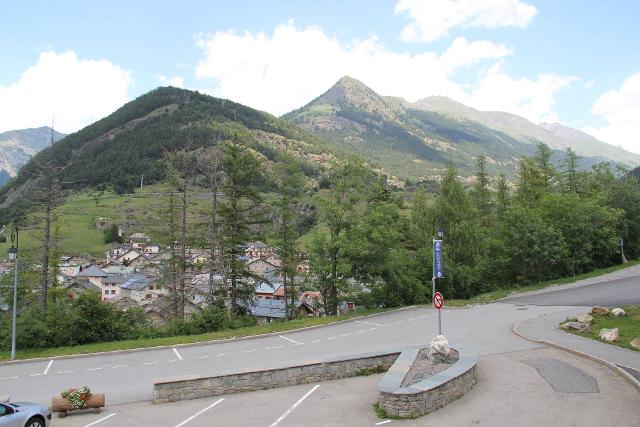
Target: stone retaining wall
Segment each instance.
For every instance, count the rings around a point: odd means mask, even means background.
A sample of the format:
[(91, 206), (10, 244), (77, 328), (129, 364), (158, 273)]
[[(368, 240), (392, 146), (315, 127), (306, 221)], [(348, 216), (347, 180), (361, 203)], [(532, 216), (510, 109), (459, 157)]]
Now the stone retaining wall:
[(358, 375), (362, 370), (375, 368), (388, 370), (401, 353), (394, 353), (361, 355), (357, 357), (348, 359), (336, 359), (282, 368), (236, 373), (211, 377), (187, 376), (163, 379), (154, 381), (154, 403), (164, 403), (189, 399), (195, 399), (228, 394), (252, 391), (332, 380)]
[(459, 398), (473, 387), (477, 381), (476, 371), (477, 359), (476, 353), (462, 346), (451, 346), (458, 351), (459, 358), (456, 363), (444, 371), (420, 382), (406, 387), (401, 387), (401, 383), (409, 370), (420, 349), (416, 348), (403, 351), (396, 361), (379, 383), (380, 395), (379, 405), (391, 416), (406, 418), (425, 415)]

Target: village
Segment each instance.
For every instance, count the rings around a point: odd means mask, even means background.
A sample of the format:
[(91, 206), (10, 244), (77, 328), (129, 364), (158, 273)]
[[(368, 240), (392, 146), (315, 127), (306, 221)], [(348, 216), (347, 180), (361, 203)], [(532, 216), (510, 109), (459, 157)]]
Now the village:
[[(151, 324), (159, 326), (168, 323), (172, 318), (168, 310), (170, 291), (162, 280), (162, 266), (169, 258), (169, 253), (144, 233), (132, 233), (120, 244), (114, 244), (107, 250), (103, 259), (96, 259), (86, 255), (61, 257), (58, 267), (57, 282), (69, 299), (76, 299), (81, 294), (87, 292), (99, 292), (104, 303), (112, 304), (120, 310), (126, 310), (132, 307), (140, 307)], [(287, 318), (281, 258), (277, 255), (277, 249), (262, 242), (247, 242), (244, 246), (244, 255), (240, 257), (254, 277), (253, 282), (255, 289), (254, 299), (248, 303), (249, 311), (260, 325)], [(209, 268), (209, 254), (205, 249), (187, 248), (187, 271), (184, 278), (186, 291), (185, 317), (200, 312), (209, 304), (209, 296), (212, 291), (211, 286), (223, 286), (223, 277)], [(296, 277), (295, 306), (292, 310), (295, 317), (320, 317), (325, 315), (322, 296), (308, 283), (309, 273), (309, 262), (300, 254)], [(342, 302), (339, 307), (340, 314), (355, 310), (353, 302)]]

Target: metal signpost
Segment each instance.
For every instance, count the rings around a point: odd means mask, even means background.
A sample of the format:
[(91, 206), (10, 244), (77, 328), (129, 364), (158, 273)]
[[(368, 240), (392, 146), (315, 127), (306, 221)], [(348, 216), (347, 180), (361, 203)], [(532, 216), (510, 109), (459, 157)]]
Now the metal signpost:
[[(442, 335), (441, 310), (443, 303), (443, 299), (442, 295), (438, 292), (436, 292), (436, 278), (444, 278), (443, 266), (442, 257), (442, 245), (443, 241), (433, 239), (433, 268), (432, 287), (433, 303), (438, 311), (438, 335)], [(438, 304), (436, 304), (436, 297), (439, 296)]]

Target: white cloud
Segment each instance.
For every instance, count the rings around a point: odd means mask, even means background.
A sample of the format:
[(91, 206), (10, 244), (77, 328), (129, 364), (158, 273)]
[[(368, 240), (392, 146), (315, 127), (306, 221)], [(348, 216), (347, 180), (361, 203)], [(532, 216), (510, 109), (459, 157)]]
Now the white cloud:
[(0, 131), (50, 125), (54, 115), (56, 129), (62, 132), (73, 132), (112, 112), (129, 99), (127, 90), (134, 84), (130, 73), (106, 60), (82, 60), (72, 51), (61, 53), (48, 51), (41, 53), (36, 64), (28, 68), (17, 81), (7, 86), (0, 86)]
[(447, 35), (449, 30), (456, 27), (479, 27), (494, 28), (507, 26), (525, 28), (537, 14), (537, 9), (531, 5), (519, 0), (400, 0), (395, 7), (396, 14), (409, 14), (411, 21), (402, 31), (401, 36), (405, 41), (412, 41), (431, 42)]
[(640, 72), (626, 79), (619, 89), (607, 92), (598, 98), (592, 108), (592, 113), (605, 119), (607, 124), (601, 127), (588, 127), (583, 130), (608, 143), (619, 145), (628, 150), (640, 153)]
[(171, 86), (181, 88), (185, 87), (184, 86), (184, 78), (177, 76), (171, 77), (167, 77), (161, 74), (158, 78), (158, 82), (162, 85)]
[[(277, 27), (272, 34), (246, 32), (239, 34), (232, 31), (218, 32), (208, 36), (201, 36), (198, 43), (204, 54), (196, 69), (196, 76), (204, 82), (212, 78), (214, 86), (207, 92), (279, 115), (307, 103), (325, 91), (341, 77), (348, 75), (360, 80), (380, 94), (399, 96), (411, 101), (434, 95), (443, 95), (477, 108), (507, 111), (523, 115), (534, 122), (556, 117), (552, 110), (555, 93), (576, 78), (549, 74), (540, 75), (534, 79), (515, 79), (507, 75), (497, 61), (513, 53), (508, 47), (485, 40), (469, 41), (464, 38), (456, 38), (444, 52), (427, 51), (414, 55), (389, 51), (375, 37), (345, 44), (329, 37), (318, 27), (299, 29), (289, 23)], [(490, 65), (478, 80), (465, 84), (454, 81), (453, 75), (462, 68), (477, 65)]]
[(533, 79), (525, 78), (515, 79), (506, 74), (502, 68), (503, 63), (499, 62), (489, 68), (474, 87), (463, 102), (475, 108), (482, 110), (507, 111), (524, 117), (535, 123), (544, 122), (555, 122), (560, 121), (553, 109), (555, 101), (554, 97), (556, 92), (579, 79), (575, 76), (565, 76), (554, 74), (542, 74)]

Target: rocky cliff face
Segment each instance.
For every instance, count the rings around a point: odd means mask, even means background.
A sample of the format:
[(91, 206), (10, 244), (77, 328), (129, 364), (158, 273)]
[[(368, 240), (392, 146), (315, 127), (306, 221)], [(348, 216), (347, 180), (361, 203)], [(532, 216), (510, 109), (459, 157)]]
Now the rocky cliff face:
[[(28, 129), (8, 131), (0, 134), (0, 187), (11, 177), (14, 177), (21, 166), (27, 163), (29, 159), (51, 143), (52, 135), (52, 129), (45, 126), (44, 127)], [(53, 130), (53, 142), (61, 139), (66, 135)]]

